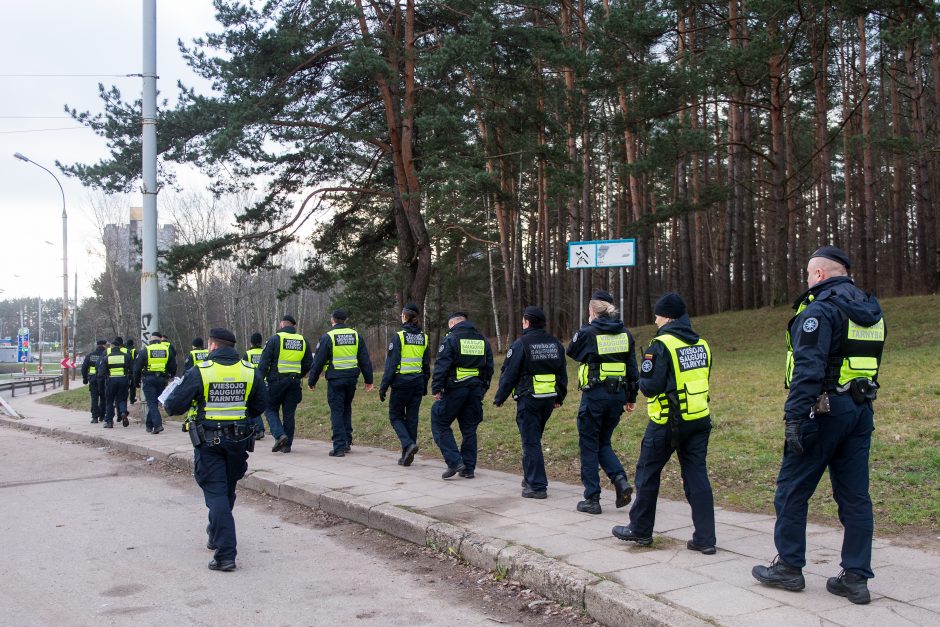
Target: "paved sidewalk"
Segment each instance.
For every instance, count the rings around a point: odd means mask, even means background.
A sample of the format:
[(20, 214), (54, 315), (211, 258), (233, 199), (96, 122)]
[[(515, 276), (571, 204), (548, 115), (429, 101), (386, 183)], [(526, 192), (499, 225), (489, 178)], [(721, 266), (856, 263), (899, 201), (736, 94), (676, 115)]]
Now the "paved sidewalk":
[[(770, 625), (940, 625), (940, 541), (935, 552), (918, 551), (875, 539), (873, 559), (872, 604), (858, 607), (825, 591), (826, 577), (838, 574), (842, 530), (809, 524), (805, 592), (793, 593), (761, 586), (750, 576), (751, 567), (774, 557), (773, 516), (716, 510), (718, 553), (708, 557), (684, 548), (691, 535), (690, 515), (687, 503), (659, 500), (655, 544), (647, 549), (611, 537), (611, 526), (626, 523), (626, 509), (614, 509), (611, 492), (602, 496), (603, 515), (593, 516), (574, 511), (581, 487), (551, 482), (547, 501), (520, 499), (520, 476), (477, 468), (475, 479), (439, 479), (444, 466), (436, 450), (424, 449), (410, 469), (396, 465), (397, 453), (355, 445), (345, 458), (329, 458), (330, 443), (296, 439), (291, 455), (271, 453), (271, 437), (258, 443), (243, 485), (349, 518), (416, 542), (454, 552), (475, 565), (499, 571), (548, 596), (580, 606), (604, 624)], [(161, 436), (148, 435), (140, 424), (108, 430), (89, 424), (86, 414), (37, 403), (38, 395), (11, 399), (22, 420), (0, 418), (0, 423), (59, 433), (87, 441), (106, 441), (115, 448), (157, 457), (184, 467), (192, 465), (192, 447), (175, 422)]]

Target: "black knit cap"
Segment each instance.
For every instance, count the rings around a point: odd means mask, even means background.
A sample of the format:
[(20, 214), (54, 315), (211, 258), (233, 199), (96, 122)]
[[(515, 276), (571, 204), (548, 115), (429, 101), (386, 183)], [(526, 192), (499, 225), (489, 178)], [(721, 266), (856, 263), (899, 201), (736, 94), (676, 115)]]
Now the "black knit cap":
[(135, 345), (135, 341), (131, 338), (128, 338), (125, 342), (125, 346), (132, 347)]
[(420, 310), (417, 304), (413, 303), (406, 303), (402, 309), (403, 313), (410, 312), (416, 315), (420, 315)]
[(252, 346), (256, 346), (260, 345), (263, 341), (263, 337), (260, 332), (256, 332), (251, 335), (250, 339)]
[(348, 315), (346, 311), (340, 308), (334, 310), (331, 315), (334, 320), (339, 321), (344, 321), (348, 319)]
[(536, 306), (528, 306), (524, 309), (523, 318), (527, 320), (532, 324), (539, 326), (544, 326), (547, 319), (543, 310)]
[(102, 339), (98, 339), (96, 343), (97, 346), (103, 346), (107, 344), (107, 340)]
[(123, 338), (119, 336), (117, 336), (112, 340), (111, 344), (114, 345), (119, 346), (123, 345)]
[(811, 259), (819, 257), (825, 258), (836, 262), (844, 266), (847, 270), (851, 268), (851, 264), (848, 255), (838, 247), (834, 246), (824, 246), (819, 248), (811, 255)]
[(220, 340), (232, 344), (236, 344), (236, 337), (229, 329), (218, 327), (210, 329), (209, 335), (210, 339)]
[(458, 310), (451, 313), (448, 317), (448, 321), (457, 317), (468, 319), (469, 317), (467, 312), (462, 310)]
[(150, 334), (151, 338), (160, 338), (162, 339), (164, 337), (162, 333), (158, 331), (155, 331)]
[(666, 292), (656, 303), (654, 309), (655, 316), (656, 315), (672, 319), (678, 319), (687, 313), (686, 305), (683, 299), (676, 292)]
[(195, 348), (204, 348), (204, 342), (203, 338), (199, 337), (195, 337), (192, 341), (192, 346)]
[(598, 300), (613, 304), (614, 300), (611, 294), (605, 290), (597, 290), (591, 295), (591, 300)]
[(284, 314), (281, 319), (281, 321), (288, 322), (293, 325), (296, 325), (297, 323), (295, 318), (289, 314)]

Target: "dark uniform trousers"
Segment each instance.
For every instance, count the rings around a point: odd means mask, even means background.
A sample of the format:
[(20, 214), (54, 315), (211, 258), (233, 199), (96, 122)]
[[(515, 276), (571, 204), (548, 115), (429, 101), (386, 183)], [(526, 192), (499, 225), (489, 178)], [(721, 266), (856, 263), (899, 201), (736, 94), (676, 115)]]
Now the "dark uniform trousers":
[(691, 507), (694, 530), (692, 540), (696, 545), (708, 547), (715, 546), (716, 537), (712, 488), (706, 471), (706, 458), (709, 439), (712, 426), (710, 417), (682, 422), (677, 433), (677, 448), (673, 447), (673, 440), (669, 424), (659, 424), (649, 421), (643, 438), (635, 476), (636, 500), (629, 514), (631, 528), (640, 536), (652, 537), (662, 469), (675, 451), (679, 461), (685, 496)]
[(873, 529), (872, 505), (869, 493), (869, 455), (873, 425), (872, 403), (857, 404), (847, 395), (830, 395), (831, 413), (817, 416), (814, 422), (818, 425), (818, 439), (799, 457), (786, 449), (778, 478), (774, 505), (777, 516), (774, 534), (775, 544), (781, 559), (792, 567), (801, 568), (805, 566), (806, 530), (808, 503), (827, 467), (829, 472), (840, 521), (844, 527), (841, 565), (846, 571), (872, 579), (871, 552)]
[[(477, 428), (483, 418), (482, 403), (483, 389), (480, 383), (450, 387), (443, 391), (441, 400), (435, 401), (431, 411), (431, 428), (434, 441), (439, 447), (448, 466), (453, 468), (463, 463), (469, 472), (475, 469), (477, 458)], [(452, 423), (457, 420), (462, 439), (459, 451), (452, 429)]]
[(106, 422), (113, 422), (115, 416), (115, 412), (120, 416), (127, 413), (128, 381), (126, 377), (109, 377), (106, 383), (105, 389), (106, 407), (105, 418)]
[(626, 396), (624, 391), (610, 393), (602, 384), (592, 389), (583, 391), (577, 421), (579, 437), (581, 479), (584, 486), (584, 497), (589, 498), (600, 494), (599, 466), (611, 480), (618, 475), (627, 473), (611, 447), (611, 436), (620, 421)]
[(417, 439), (420, 407), (425, 389), (423, 379), (418, 379), (411, 385), (392, 386), (389, 398), (389, 405), (390, 423), (400, 441), (403, 452), (410, 445), (417, 443)]
[(147, 404), (146, 421), (146, 426), (153, 428), (162, 427), (162, 418), (159, 411), (159, 403), (158, 398), (162, 393), (167, 385), (167, 377), (162, 375), (152, 373), (150, 374), (143, 374), (141, 382), (141, 388)]
[(246, 474), (248, 456), (246, 439), (239, 441), (220, 435), (218, 444), (213, 444), (211, 440), (217, 436), (217, 431), (207, 430), (206, 436), (209, 441), (194, 449), (194, 478), (203, 491), (206, 505), (209, 510), (209, 540), (216, 548), (215, 557), (217, 561), (235, 560), (237, 554), (235, 525), (232, 513), (236, 498), (236, 483)]
[(547, 478), (544, 465), (544, 459), (541, 442), (545, 427), (553, 411), (556, 398), (535, 398), (531, 396), (521, 396), (517, 402), (516, 421), (520, 432), (522, 447), (522, 463), (524, 479), (533, 490), (539, 491), (547, 489)]
[(90, 376), (88, 387), (90, 399), (90, 411), (93, 418), (99, 419), (104, 417), (106, 401), (98, 380), (98, 375)]
[(295, 418), (296, 408), (302, 397), (299, 374), (296, 378), (280, 375), (268, 379), (267, 385), (268, 389), (268, 406), (264, 413), (268, 420), (272, 435), (276, 439), (283, 435), (288, 435), (288, 446), (292, 445), (295, 431)]
[(330, 410), (332, 432), (333, 450), (339, 451), (352, 444), (352, 403), (355, 395), (358, 378), (346, 377), (345, 378), (331, 379), (327, 380), (327, 399)]

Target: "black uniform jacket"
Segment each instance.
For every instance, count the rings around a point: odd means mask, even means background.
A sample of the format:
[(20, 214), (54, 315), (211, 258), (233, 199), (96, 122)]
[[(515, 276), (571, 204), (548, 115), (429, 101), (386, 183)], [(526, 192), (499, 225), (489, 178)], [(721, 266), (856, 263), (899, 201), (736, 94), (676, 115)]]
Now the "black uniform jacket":
[[(443, 391), (447, 388), (481, 383), (485, 391), (489, 389), (494, 371), (494, 364), (491, 346), (484, 336), (478, 332), (472, 322), (467, 319), (454, 326), (441, 342), (436, 358), (432, 378), (432, 393), (436, 394)], [(482, 339), (484, 343), (484, 354), (479, 361), (479, 378), (471, 377), (462, 381), (455, 381), (455, 374), (461, 358), (459, 344), (460, 339)]]
[[(333, 344), (329, 335), (325, 333), (321, 336), (315, 353), (313, 357), (313, 364), (310, 370), (308, 382), (309, 386), (315, 386), (325, 367), (326, 371), (324, 376), (327, 380), (342, 379), (357, 379), (361, 371), (365, 384), (373, 384), (373, 372), (371, 360), (366, 346), (360, 334), (358, 338), (357, 353), (357, 368), (336, 369), (331, 366), (327, 367), (327, 362), (332, 359), (333, 349)], [(352, 329), (347, 325), (343, 323), (332, 326), (332, 329)]]
[(626, 403), (636, 403), (637, 391), (638, 371), (635, 352), (635, 341), (632, 335), (623, 324), (622, 320), (605, 317), (598, 317), (588, 324), (582, 327), (572, 336), (572, 340), (567, 349), (567, 355), (579, 363), (592, 363), (604, 361), (612, 361), (609, 355), (600, 356), (597, 351), (596, 335), (601, 334), (613, 334), (626, 333), (628, 337), (628, 352), (626, 356), (626, 368), (627, 390)]
[[(264, 379), (274, 379), (278, 377), (279, 373), (277, 365), (281, 343), (281, 336), (277, 333), (268, 339), (263, 350), (259, 364), (257, 369)], [(304, 377), (309, 372), (312, 362), (312, 354), (309, 342), (305, 339), (305, 353), (301, 361), (301, 367), (300, 378)], [(295, 334), (297, 332), (295, 326), (287, 326), (279, 330), (279, 332)]]
[(501, 406), (519, 384), (523, 377), (528, 377), (534, 374), (556, 374), (556, 403), (562, 404), (566, 396), (568, 380), (567, 367), (563, 345), (542, 327), (530, 327), (524, 331), (522, 337), (516, 340), (509, 349), (502, 367), (498, 388), (494, 398), (494, 403)]
[[(640, 368), (639, 388), (646, 397), (653, 398), (664, 393), (674, 392), (676, 388), (676, 380), (673, 369), (672, 359), (664, 345), (657, 341), (653, 341), (644, 353)], [(692, 328), (688, 315), (683, 316), (668, 323), (659, 329), (656, 336), (670, 334), (689, 345), (695, 344), (701, 338)]]
[[(396, 372), (401, 361), (401, 341), (397, 331), (390, 338), (383, 376), (380, 387), (380, 392), (384, 393), (389, 387), (399, 387), (418, 385), (419, 380), (422, 387), (426, 388), (431, 375), (430, 362), (430, 347), (426, 348), (422, 361), (422, 371), (418, 373), (404, 374)], [(405, 334), (421, 334), (423, 329), (407, 322), (402, 328)]]

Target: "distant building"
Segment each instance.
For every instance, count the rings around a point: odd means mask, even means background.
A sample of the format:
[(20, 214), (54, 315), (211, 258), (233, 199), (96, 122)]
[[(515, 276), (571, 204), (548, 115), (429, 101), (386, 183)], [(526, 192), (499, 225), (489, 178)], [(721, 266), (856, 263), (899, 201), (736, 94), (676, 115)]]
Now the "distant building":
[[(109, 224), (104, 227), (103, 236), (108, 267), (116, 266), (128, 271), (139, 271), (141, 265), (143, 228), (142, 215), (142, 207), (130, 207), (128, 224)], [(177, 242), (177, 231), (175, 225), (165, 224), (157, 226), (157, 244), (158, 254), (175, 246)], [(161, 288), (167, 288), (167, 278), (159, 274), (159, 280)]]

